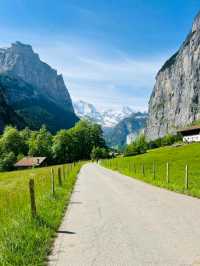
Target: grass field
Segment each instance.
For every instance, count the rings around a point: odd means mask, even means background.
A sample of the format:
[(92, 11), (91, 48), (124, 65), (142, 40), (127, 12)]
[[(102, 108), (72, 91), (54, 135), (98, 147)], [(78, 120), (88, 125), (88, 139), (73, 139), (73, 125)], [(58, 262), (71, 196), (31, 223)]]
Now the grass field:
[[(52, 194), (51, 187), (51, 169), (50, 167), (11, 172), (0, 173), (0, 259), (0, 265), (3, 266), (30, 266), (45, 265), (45, 260), (51, 248), (52, 240), (61, 221), (65, 209), (69, 201), (72, 190), (76, 180), (76, 177), (81, 167), (81, 163), (77, 163), (75, 166), (71, 165), (65, 165), (64, 167), (66, 178), (62, 177), (63, 181), (62, 187), (58, 183), (58, 176), (57, 174), (58, 166), (53, 167), (55, 174), (55, 195)], [(33, 178), (35, 183), (35, 188), (37, 212), (37, 217), (33, 219), (31, 216), (30, 207), (30, 199), (28, 183), (30, 178)]]
[[(200, 144), (198, 143), (196, 144), (191, 144), (178, 147), (165, 147), (149, 151), (145, 154), (132, 157), (118, 158), (110, 160), (106, 160), (102, 161), (102, 165), (111, 169), (116, 170), (124, 174), (144, 181), (158, 186), (167, 188), (171, 190), (183, 193), (194, 196), (200, 198)], [(186, 163), (188, 166), (188, 189), (185, 188), (185, 171)], [(169, 182), (167, 182), (167, 161), (169, 166)], [(154, 168), (155, 170), (155, 176), (154, 173)]]

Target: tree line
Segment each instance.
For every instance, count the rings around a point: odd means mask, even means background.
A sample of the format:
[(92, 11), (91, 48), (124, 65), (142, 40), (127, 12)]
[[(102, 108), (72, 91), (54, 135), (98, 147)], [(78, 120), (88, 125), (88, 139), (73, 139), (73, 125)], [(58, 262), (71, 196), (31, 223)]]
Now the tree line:
[(176, 135), (168, 134), (165, 136), (164, 137), (149, 141), (147, 141), (145, 136), (144, 134), (140, 134), (133, 142), (125, 147), (124, 152), (124, 156), (132, 156), (145, 153), (147, 152), (147, 150), (153, 149), (165, 146), (169, 146), (177, 142), (182, 141), (182, 136), (179, 134)]
[(80, 120), (73, 128), (66, 130), (63, 129), (59, 131), (53, 136), (44, 125), (39, 131), (33, 131), (28, 128), (21, 130), (11, 126), (7, 126), (4, 130), (3, 134), (0, 137), (0, 171), (12, 170), (16, 161), (26, 156), (47, 157), (48, 164), (61, 164), (82, 160), (106, 158), (109, 154), (108, 148), (106, 146), (101, 126), (85, 120)]

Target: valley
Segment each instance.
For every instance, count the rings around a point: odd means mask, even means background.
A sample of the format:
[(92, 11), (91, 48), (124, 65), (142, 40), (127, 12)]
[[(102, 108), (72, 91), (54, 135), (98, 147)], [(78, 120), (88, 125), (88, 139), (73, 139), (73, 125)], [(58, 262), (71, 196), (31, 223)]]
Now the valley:
[(28, 1), (6, 0), (1, 3), (0, 14), (0, 224), (0, 265), (5, 266), (118, 266), (125, 265), (129, 266), (200, 265), (200, 232), (199, 228), (200, 212), (200, 172), (199, 168), (200, 156), (200, 14), (198, 1), (135, 1), (63, 1)]
[(83, 101), (74, 102), (74, 109), (77, 116), (81, 119), (87, 119), (93, 122), (98, 124), (102, 127), (104, 134), (105, 140), (108, 146), (118, 149), (122, 149), (126, 144), (130, 144), (139, 134), (143, 132), (146, 126), (146, 122), (149, 115), (145, 112), (138, 112), (134, 111), (129, 107), (122, 107), (121, 110), (110, 109), (99, 112), (94, 105), (88, 103)]

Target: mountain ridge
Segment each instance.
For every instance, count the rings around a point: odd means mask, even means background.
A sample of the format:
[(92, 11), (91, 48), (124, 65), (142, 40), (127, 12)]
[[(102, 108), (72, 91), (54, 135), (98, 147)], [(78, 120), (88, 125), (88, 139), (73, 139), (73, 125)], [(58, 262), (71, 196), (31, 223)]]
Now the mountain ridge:
[(105, 133), (104, 133), (106, 141), (109, 146), (117, 148), (121, 148), (125, 146), (126, 144), (130, 144), (139, 134), (143, 132), (146, 125), (146, 121), (148, 116), (147, 113), (146, 113), (136, 112), (138, 113), (134, 113), (128, 117), (126, 117), (120, 121), (117, 125), (109, 130), (105, 130)]
[(57, 74), (57, 71), (53, 69), (47, 64), (41, 61), (38, 54), (35, 53), (30, 45), (26, 45), (19, 42), (16, 42), (9, 47), (0, 49), (0, 84), (6, 98), (7, 105), (14, 110), (14, 112), (24, 120), (26, 125), (33, 129), (39, 129), (44, 123), (53, 134), (59, 129), (72, 127), (78, 120), (73, 108), (71, 98), (66, 87), (62, 76)]
[(40, 89), (41, 93), (45, 94), (45, 96), (56, 102), (64, 108), (67, 106), (68, 110), (73, 111), (72, 101), (64, 82), (62, 75), (58, 75), (56, 70), (52, 68), (46, 63), (40, 60), (40, 58), (38, 54), (34, 52), (31, 45), (24, 44), (18, 41), (11, 44), (11, 47), (5, 48), (0, 49), (0, 74), (6, 74), (13, 77), (18, 77), (30, 84)]
[(156, 77), (156, 82), (149, 101), (149, 117), (145, 133), (148, 139), (156, 139), (170, 133), (174, 134), (179, 127), (186, 127), (194, 121), (200, 119), (200, 70), (199, 66), (200, 58), (200, 13), (198, 13), (192, 25), (192, 29), (180, 47), (180, 48), (172, 57), (168, 59), (159, 71)]
[(118, 148), (122, 148), (126, 143), (131, 141), (143, 130), (146, 125), (146, 121), (148, 114), (145, 112), (134, 112), (131, 108), (127, 106), (119, 108), (119, 110), (109, 109), (100, 112), (96, 109), (94, 105), (83, 101), (79, 101), (73, 103), (76, 114), (81, 118), (85, 118), (90, 120), (101, 125), (103, 129), (106, 142), (109, 146)]
[(84, 101), (82, 100), (78, 100), (80, 101), (74, 101), (73, 104), (76, 114), (81, 118), (87, 118), (92, 121), (98, 123), (104, 128), (114, 127), (116, 125), (123, 119), (126, 117), (130, 116), (130, 115), (135, 112), (130, 108), (131, 107), (125, 106), (122, 107), (117, 110), (111, 108), (103, 110), (104, 111), (98, 111), (96, 107), (92, 104)]

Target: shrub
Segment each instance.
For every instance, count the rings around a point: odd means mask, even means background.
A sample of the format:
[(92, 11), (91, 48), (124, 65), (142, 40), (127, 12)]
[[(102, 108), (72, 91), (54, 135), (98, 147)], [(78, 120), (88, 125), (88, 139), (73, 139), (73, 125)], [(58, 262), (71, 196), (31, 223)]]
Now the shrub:
[(152, 149), (157, 148), (164, 146), (169, 146), (177, 142), (182, 141), (182, 138), (181, 134), (174, 135), (170, 134), (167, 134), (167, 135), (161, 138), (156, 139), (148, 142), (148, 149)]
[(5, 171), (12, 170), (15, 162), (16, 161), (16, 157), (14, 153), (12, 152), (8, 152), (10, 153), (3, 153), (0, 158), (0, 171)]
[(104, 148), (96, 147), (94, 146), (91, 152), (91, 156), (90, 156), (92, 160), (96, 160), (108, 158), (109, 156), (109, 155), (108, 151)]
[(139, 154), (142, 154), (146, 152), (148, 147), (144, 134), (142, 134), (138, 136), (134, 142), (129, 145), (125, 148), (124, 156), (131, 156)]

